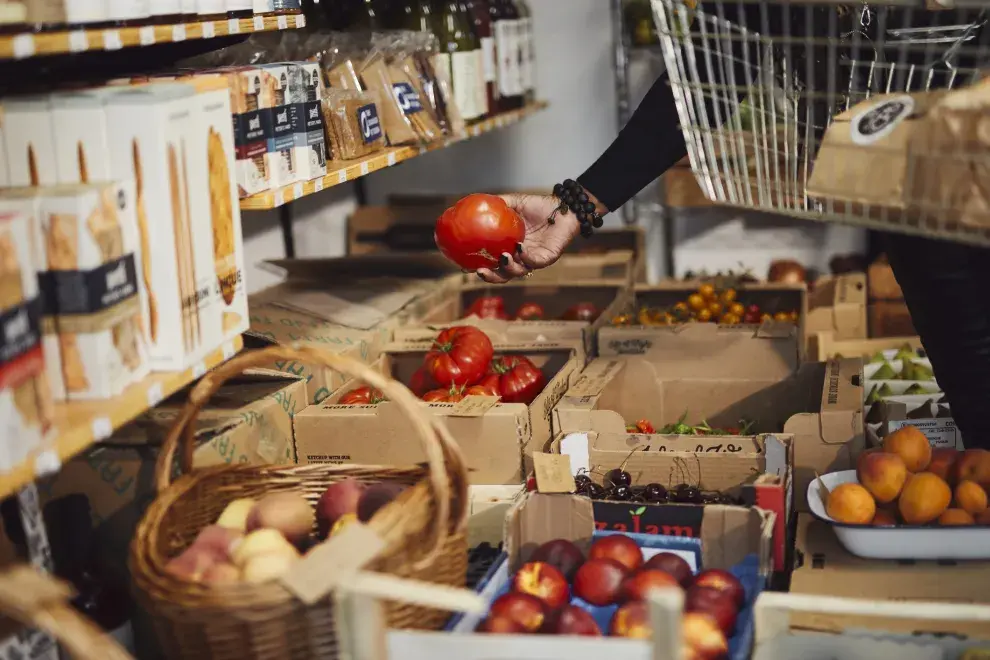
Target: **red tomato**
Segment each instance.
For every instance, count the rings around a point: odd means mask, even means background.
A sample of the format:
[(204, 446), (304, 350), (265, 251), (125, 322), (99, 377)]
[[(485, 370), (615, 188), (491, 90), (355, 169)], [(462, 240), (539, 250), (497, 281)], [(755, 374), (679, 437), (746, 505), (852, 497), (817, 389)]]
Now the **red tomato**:
[(465, 317), (473, 315), (483, 319), (496, 319), (507, 320), (508, 316), (504, 308), (504, 301), (501, 296), (486, 296), (477, 299), (469, 306), (465, 313)]
[(441, 387), (466, 386), (476, 384), (485, 374), (493, 356), (493, 346), (487, 335), (479, 329), (469, 326), (455, 326), (442, 331), (435, 340), (432, 348), (426, 357), (424, 367), (434, 382)]
[(439, 389), (428, 392), (423, 395), (422, 399), (427, 402), (432, 403), (457, 403), (465, 398), (465, 392), (463, 387), (458, 387), (454, 386), (447, 389)]
[(367, 405), (380, 403), (385, 400), (383, 394), (380, 390), (374, 389), (368, 386), (362, 386), (348, 392), (343, 395), (338, 402), (339, 405)]
[(422, 366), (415, 371), (411, 378), (409, 388), (414, 394), (421, 397), (427, 392), (437, 387), (436, 386), (425, 366)]
[(495, 359), (492, 363), (492, 371), (499, 376), (499, 390), (504, 403), (520, 403), (529, 404), (537, 397), (546, 385), (546, 379), (541, 370), (528, 359), (522, 356), (503, 356)]
[(480, 382), (475, 385), (470, 387), (466, 390), (466, 394), (472, 395), (493, 396), (502, 396), (499, 387), (499, 375), (495, 374), (487, 374)]
[(435, 226), (435, 242), (442, 253), (462, 268), (473, 271), (482, 268), (496, 268), (502, 253), (514, 254), (517, 244), (525, 239), (525, 224), (518, 214), (498, 196), (485, 194), (472, 194), (462, 199), (442, 214)]
[(537, 303), (529, 302), (523, 304), (517, 311), (515, 316), (516, 320), (544, 320), (545, 314), (543, 307)]
[(594, 304), (587, 302), (582, 302), (572, 306), (565, 311), (561, 318), (563, 320), (574, 320), (588, 322), (593, 322), (599, 316), (600, 312)]

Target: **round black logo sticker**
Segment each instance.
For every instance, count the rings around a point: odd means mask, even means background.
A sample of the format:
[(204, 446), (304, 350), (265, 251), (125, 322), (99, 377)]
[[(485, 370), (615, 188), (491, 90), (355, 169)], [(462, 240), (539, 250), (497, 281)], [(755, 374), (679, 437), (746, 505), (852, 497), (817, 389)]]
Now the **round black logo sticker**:
[(872, 144), (888, 135), (902, 121), (912, 113), (915, 104), (911, 96), (900, 96), (882, 102), (854, 116), (851, 123), (851, 134), (852, 140), (855, 144), (864, 145)]

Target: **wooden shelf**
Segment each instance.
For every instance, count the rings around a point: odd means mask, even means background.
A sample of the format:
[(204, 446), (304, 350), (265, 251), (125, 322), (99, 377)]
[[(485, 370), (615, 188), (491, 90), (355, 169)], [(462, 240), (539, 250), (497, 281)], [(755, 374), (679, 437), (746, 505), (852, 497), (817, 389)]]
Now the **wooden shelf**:
[(31, 32), (0, 36), (0, 60), (19, 60), (32, 57), (92, 51), (113, 51), (125, 48), (212, 38), (238, 34), (303, 28), (307, 22), (302, 14), (286, 15), (259, 15), (252, 18), (205, 21), (194, 21), (186, 23), (120, 27), (116, 28), (83, 28), (71, 30), (35, 33)]
[(110, 400), (62, 403), (56, 405), (55, 434), (55, 449), (32, 454), (22, 463), (0, 476), (0, 499), (5, 498), (36, 478), (57, 472), (63, 463), (92, 445), (109, 437), (116, 431), (179, 390), (198, 379), (208, 371), (231, 357), (243, 347), (243, 339), (238, 337), (211, 354), (195, 367), (182, 372), (156, 373), (131, 386), (118, 397)]
[(364, 159), (351, 161), (332, 161), (328, 163), (328, 174), (323, 177), (305, 182), (300, 182), (240, 199), (241, 210), (253, 211), (274, 209), (305, 196), (311, 195), (331, 187), (355, 180), (368, 174), (416, 157), (425, 153), (447, 147), (518, 122), (524, 118), (546, 108), (548, 104), (541, 101), (521, 109), (500, 114), (469, 126), (465, 135), (423, 145), (392, 148)]

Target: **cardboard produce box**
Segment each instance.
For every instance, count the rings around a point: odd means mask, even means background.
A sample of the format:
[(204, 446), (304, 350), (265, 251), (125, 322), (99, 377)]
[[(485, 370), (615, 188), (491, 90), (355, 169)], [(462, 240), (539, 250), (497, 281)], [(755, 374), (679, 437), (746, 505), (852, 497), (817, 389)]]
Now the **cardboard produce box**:
[[(613, 318), (611, 325), (603, 325), (598, 334), (597, 354), (601, 356), (637, 355), (650, 353), (656, 334), (664, 334), (671, 326), (638, 324), (641, 310), (672, 309), (677, 303), (685, 302), (689, 296), (697, 291), (702, 282), (689, 282), (671, 281), (655, 285), (634, 287), (631, 303), (622, 311), (622, 318)], [(797, 328), (798, 336), (802, 338), (799, 348), (803, 354), (807, 309), (807, 290), (805, 286), (773, 283), (757, 283), (753, 284), (739, 284), (736, 288), (737, 300), (745, 306), (755, 304), (768, 313), (798, 311), (800, 318)], [(781, 323), (785, 328), (791, 324)], [(787, 332), (779, 329), (773, 332)]]
[[(609, 323), (610, 319), (628, 304), (629, 294), (624, 284), (588, 281), (563, 284), (535, 284), (528, 281), (521, 281), (495, 287), (480, 282), (465, 285), (422, 319), (425, 328), (408, 327), (395, 330), (396, 341), (430, 341), (439, 328), (455, 325), (471, 324), (483, 329), (496, 343), (563, 343), (579, 347), (584, 355), (591, 355), (595, 345), (595, 334)], [(468, 316), (475, 301), (493, 297), (501, 298), (508, 317), (513, 318), (522, 305), (533, 302), (543, 309), (546, 321), (503, 321), (495, 319), (479, 319), (475, 316)], [(559, 320), (572, 306), (590, 302), (599, 313), (593, 322)]]
[(867, 279), (864, 273), (853, 273), (843, 275), (824, 277), (819, 279), (808, 296), (808, 313), (805, 324), (805, 329), (809, 343), (808, 353), (809, 359), (817, 360), (817, 356), (813, 353), (810, 343), (813, 337), (822, 332), (830, 332), (835, 340), (859, 340), (866, 339), (868, 335), (867, 322)]
[[(432, 412), (441, 416), (465, 455), (472, 485), (507, 485), (524, 483), (533, 451), (542, 451), (552, 437), (551, 412), (582, 366), (576, 348), (559, 345), (513, 345), (495, 344), (495, 355), (517, 354), (526, 356), (543, 371), (548, 385), (530, 405), (494, 403), (485, 397), (469, 397), (461, 404), (438, 403), (427, 404)], [(353, 381), (319, 405), (310, 407), (295, 416), (294, 425), (297, 456), (300, 463), (409, 465), (423, 461), (422, 448), (408, 437), (409, 422), (397, 406), (387, 401), (373, 405), (349, 406), (335, 405), (342, 395), (361, 384)], [(383, 351), (385, 374), (407, 385), (421, 365), (431, 345), (393, 344)]]
[(891, 351), (891, 358), (895, 352), (904, 345), (908, 345), (917, 350), (923, 350), (923, 346), (919, 337), (913, 336), (849, 340), (837, 340), (832, 332), (819, 332), (809, 336), (809, 357), (821, 362), (834, 358), (844, 358), (861, 357), (866, 361), (879, 352)]
[(487, 543), (497, 548), (502, 542), (506, 515), (516, 499), (524, 494), (524, 486), (520, 485), (469, 485), (469, 516), (467, 524), (468, 547), (473, 548), (482, 543)]
[(815, 471), (826, 472), (852, 468), (865, 443), (862, 414), (862, 359), (849, 359), (819, 363), (800, 363), (794, 330), (777, 335), (746, 327), (720, 328), (709, 323), (657, 328), (649, 354), (643, 357), (600, 358), (590, 363), (555, 409), (555, 428), (564, 433), (594, 431), (621, 435), (629, 424), (647, 418), (656, 429), (681, 420), (693, 425), (705, 420), (711, 427), (738, 427), (744, 418), (754, 433), (783, 433), (793, 436), (795, 463), (794, 489), (798, 510), (806, 510), (805, 491)]

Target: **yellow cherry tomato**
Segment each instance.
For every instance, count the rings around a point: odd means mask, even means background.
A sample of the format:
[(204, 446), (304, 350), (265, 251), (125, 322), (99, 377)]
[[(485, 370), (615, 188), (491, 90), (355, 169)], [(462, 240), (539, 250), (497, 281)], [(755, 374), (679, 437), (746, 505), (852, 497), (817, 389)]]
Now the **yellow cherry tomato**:
[(721, 315), (723, 311), (723, 307), (721, 303), (714, 301), (709, 303), (707, 308), (714, 317), (717, 317)]
[(730, 288), (730, 289), (723, 290), (719, 296), (719, 300), (725, 305), (729, 305), (737, 300), (737, 290)]
[(744, 305), (738, 302), (732, 302), (728, 307), (728, 312), (741, 318), (745, 315), (745, 309)]
[(701, 296), (706, 300), (711, 301), (716, 299), (716, 294), (714, 286), (710, 284), (702, 284), (699, 288), (697, 293)]
[(737, 325), (742, 321), (738, 315), (731, 313), (726, 313), (719, 319), (719, 323), (726, 325)]
[(696, 312), (706, 308), (706, 302), (705, 298), (701, 295), (696, 293), (689, 296), (687, 300), (687, 304), (690, 309), (696, 311)]
[(702, 309), (697, 312), (696, 317), (697, 322), (710, 322), (713, 317), (711, 311), (708, 309)]
[(778, 312), (773, 316), (773, 320), (779, 322), (787, 322), (791, 320), (790, 314), (786, 312)]

